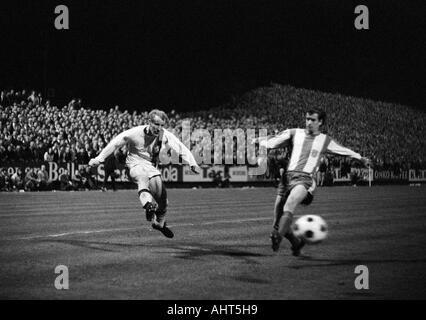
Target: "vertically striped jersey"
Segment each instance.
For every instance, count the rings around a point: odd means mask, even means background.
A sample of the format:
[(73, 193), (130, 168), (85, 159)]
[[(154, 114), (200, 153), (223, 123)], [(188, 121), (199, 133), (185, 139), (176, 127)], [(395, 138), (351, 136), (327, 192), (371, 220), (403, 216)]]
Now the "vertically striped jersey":
[(276, 136), (260, 143), (268, 148), (277, 148), (281, 146), (286, 142), (291, 141), (293, 148), (287, 171), (294, 171), (312, 174), (317, 171), (321, 157), (325, 153), (331, 153), (345, 156), (349, 156), (356, 159), (361, 159), (361, 155), (336, 143), (332, 138), (327, 135), (322, 133), (315, 135), (308, 134), (306, 130), (297, 128), (298, 129), (288, 129)]

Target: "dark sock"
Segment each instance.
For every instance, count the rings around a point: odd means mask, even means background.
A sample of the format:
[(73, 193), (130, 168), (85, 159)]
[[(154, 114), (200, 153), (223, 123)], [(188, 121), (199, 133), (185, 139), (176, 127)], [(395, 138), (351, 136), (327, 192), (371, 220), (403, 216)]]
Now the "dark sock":
[(274, 213), (273, 226), (274, 230), (278, 230), (279, 228), (279, 224), (283, 214), (283, 211), (284, 201), (282, 197), (278, 197), (276, 200), (274, 207)]
[(283, 215), (279, 224), (279, 232), (282, 236), (283, 235), (287, 234), (290, 230), (291, 224), (292, 224), (293, 216), (291, 212), (287, 211), (285, 211)]
[(292, 245), (298, 244), (298, 240), (294, 235), (291, 229), (291, 225), (293, 220), (293, 214), (289, 211), (285, 211), (283, 215), (282, 219), (280, 223), (279, 233), (287, 239), (289, 240)]
[(292, 246), (296, 247), (295, 246), (299, 245), (300, 240), (294, 235), (292, 231), (289, 232), (284, 235), (285, 238), (289, 240), (289, 241), (292, 245)]

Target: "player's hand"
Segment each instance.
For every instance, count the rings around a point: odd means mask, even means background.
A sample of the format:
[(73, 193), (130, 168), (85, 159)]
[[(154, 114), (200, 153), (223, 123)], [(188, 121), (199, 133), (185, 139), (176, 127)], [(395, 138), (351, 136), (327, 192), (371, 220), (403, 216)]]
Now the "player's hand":
[(93, 159), (90, 159), (89, 164), (89, 166), (94, 167), (98, 166), (100, 163), (101, 162), (97, 159), (95, 158), (91, 158)]
[(202, 169), (198, 166), (191, 166), (190, 168), (192, 172), (198, 174), (201, 170)]
[(373, 164), (371, 160), (367, 158), (363, 157), (362, 156), (361, 161), (365, 167), (373, 167)]
[(265, 157), (259, 156), (257, 160), (257, 163), (259, 167), (266, 166), (267, 166), (267, 157)]

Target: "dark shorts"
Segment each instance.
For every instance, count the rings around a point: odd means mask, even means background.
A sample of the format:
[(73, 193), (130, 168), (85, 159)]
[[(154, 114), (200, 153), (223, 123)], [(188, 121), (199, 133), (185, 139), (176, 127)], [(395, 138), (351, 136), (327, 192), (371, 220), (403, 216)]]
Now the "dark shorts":
[(313, 193), (316, 187), (316, 183), (311, 175), (299, 172), (288, 172), (280, 178), (280, 182), (278, 188), (277, 195), (287, 198), (293, 188), (298, 185), (302, 185), (308, 190), (308, 194), (301, 204), (308, 205), (313, 201)]

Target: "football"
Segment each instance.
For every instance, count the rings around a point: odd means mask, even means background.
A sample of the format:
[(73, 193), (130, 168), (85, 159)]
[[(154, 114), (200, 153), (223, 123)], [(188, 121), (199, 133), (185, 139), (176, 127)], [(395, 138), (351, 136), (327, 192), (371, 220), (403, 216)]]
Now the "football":
[(328, 232), (328, 228), (327, 224), (324, 219), (317, 215), (304, 215), (297, 219), (293, 225), (293, 229), (294, 235), (303, 239), (309, 244), (315, 244), (320, 242), (327, 238)]

